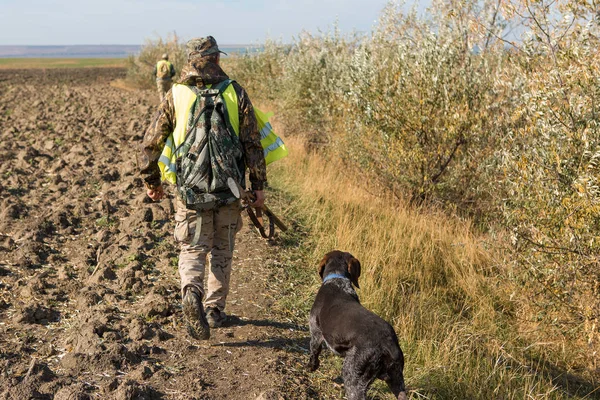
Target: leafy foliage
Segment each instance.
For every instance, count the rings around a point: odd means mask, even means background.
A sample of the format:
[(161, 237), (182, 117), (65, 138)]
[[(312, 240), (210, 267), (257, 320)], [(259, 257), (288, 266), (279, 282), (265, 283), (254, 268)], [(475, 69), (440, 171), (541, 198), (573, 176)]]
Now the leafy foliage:
[(504, 230), (512, 234), (505, 263), (515, 269), (512, 276), (522, 289), (521, 305), (538, 336), (540, 328), (573, 344), (593, 349), (588, 355), (581, 357), (581, 364), (593, 369), (600, 345), (599, 327), (600, 301), (600, 188), (600, 142), (598, 103), (600, 92), (600, 61), (598, 55), (600, 28), (596, 4), (584, 1), (519, 1), (505, 2), (448, 0), (435, 2), (427, 16), (421, 19), (414, 13), (404, 13), (396, 3), (389, 3), (372, 35), (342, 37), (335, 29), (318, 37), (303, 32), (291, 47), (268, 42), (265, 53), (239, 58), (240, 65), (252, 71), (253, 89), (275, 103), (290, 132), (302, 132), (318, 149), (338, 155), (372, 181), (417, 204), (434, 203), (459, 214), (475, 218), (476, 225), (487, 230)]
[[(520, 89), (514, 96), (516, 102), (511, 120), (506, 121), (509, 131), (502, 146), (502, 184), (509, 198), (501, 204), (506, 226), (513, 229), (516, 261), (533, 278), (524, 280), (537, 294), (534, 299), (540, 307), (542, 315), (567, 337), (584, 337), (592, 349), (598, 346), (598, 320), (600, 316), (600, 258), (600, 193), (598, 189), (600, 146), (599, 116), (597, 106), (600, 89), (600, 61), (598, 57), (600, 26), (594, 5), (583, 2), (540, 3), (525, 9), (529, 24), (528, 35), (511, 65), (515, 81), (521, 82)], [(575, 332), (569, 328), (574, 325), (580, 328)], [(553, 18), (556, 12), (562, 15), (560, 19)]]
[(148, 39), (138, 55), (133, 55), (129, 56), (126, 62), (127, 68), (127, 81), (134, 86), (141, 88), (153, 88), (156, 86), (155, 77), (152, 72), (157, 62), (161, 57), (165, 53), (169, 55), (169, 60), (173, 65), (178, 74), (186, 61), (186, 55), (184, 45), (176, 34), (174, 33), (165, 39), (159, 37), (156, 40)]

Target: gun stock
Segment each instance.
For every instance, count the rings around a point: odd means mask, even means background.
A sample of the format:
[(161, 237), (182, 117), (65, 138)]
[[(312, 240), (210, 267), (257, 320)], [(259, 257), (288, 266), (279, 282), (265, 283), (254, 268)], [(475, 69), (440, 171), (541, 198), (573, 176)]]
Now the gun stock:
[(259, 230), (262, 236), (269, 239), (273, 234), (273, 230), (272, 226), (274, 225), (285, 232), (289, 228), (265, 205), (257, 209), (257, 214), (263, 212), (269, 218), (270, 230), (269, 236), (265, 233), (263, 225), (254, 214), (249, 205), (251, 203), (255, 201), (255, 197), (251, 191), (248, 191), (241, 187), (241, 185), (232, 178), (228, 178), (226, 183), (236, 198), (243, 200), (248, 205), (246, 209), (252, 221)]

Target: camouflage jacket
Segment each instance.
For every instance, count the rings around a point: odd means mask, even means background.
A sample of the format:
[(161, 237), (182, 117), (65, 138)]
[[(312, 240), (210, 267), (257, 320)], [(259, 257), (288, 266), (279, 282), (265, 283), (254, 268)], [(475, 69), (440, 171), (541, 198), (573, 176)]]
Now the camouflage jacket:
[[(154, 188), (160, 185), (160, 172), (158, 166), (158, 160), (164, 147), (166, 139), (173, 132), (175, 123), (175, 111), (172, 93), (170, 90), (154, 116), (152, 121), (146, 130), (143, 140), (136, 155), (141, 176), (148, 188)], [(260, 135), (258, 131), (257, 123), (252, 104), (245, 90), (234, 81), (233, 85), (238, 98), (238, 107), (240, 124), (239, 137), (243, 149), (245, 165), (249, 171), (249, 178), (253, 190), (263, 190), (266, 180), (266, 169), (263, 149), (260, 142)], [(214, 84), (229, 78), (218, 64), (199, 60), (193, 60), (182, 70), (180, 83), (191, 86), (195, 85), (201, 87), (207, 84)]]

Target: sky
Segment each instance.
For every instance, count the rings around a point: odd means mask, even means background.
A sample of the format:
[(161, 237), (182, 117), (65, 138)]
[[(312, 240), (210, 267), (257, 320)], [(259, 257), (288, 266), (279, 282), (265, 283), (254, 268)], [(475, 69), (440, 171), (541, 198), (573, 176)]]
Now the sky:
[(66, 45), (89, 44), (142, 44), (147, 39), (165, 38), (174, 31), (183, 41), (193, 37), (213, 35), (220, 44), (257, 44), (269, 39), (290, 43), (303, 30), (313, 33), (330, 30), (336, 22), (342, 33), (371, 31), (388, 0), (172, 0), (104, 0), (100, 1), (78, 0), (0, 0), (0, 45)]

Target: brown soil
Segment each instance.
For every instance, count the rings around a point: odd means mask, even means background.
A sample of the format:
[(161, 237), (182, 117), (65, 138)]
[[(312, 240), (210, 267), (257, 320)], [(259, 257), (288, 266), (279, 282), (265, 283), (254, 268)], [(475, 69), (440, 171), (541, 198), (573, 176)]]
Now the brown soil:
[(0, 369), (0, 399), (287, 399), (320, 398), (313, 390), (303, 367), (309, 336), (304, 322), (294, 323), (277, 311), (280, 289), (276, 244), (264, 242), (247, 224), (239, 236), (234, 265), (232, 288), (226, 311), (232, 317), (225, 327), (214, 330), (209, 341), (195, 341), (187, 335), (182, 316), (176, 264), (177, 250), (172, 239), (172, 202), (168, 199), (158, 203), (149, 202), (137, 173), (133, 153), (158, 102), (154, 91), (127, 91), (109, 84), (124, 77), (123, 69), (91, 69), (0, 71)]

